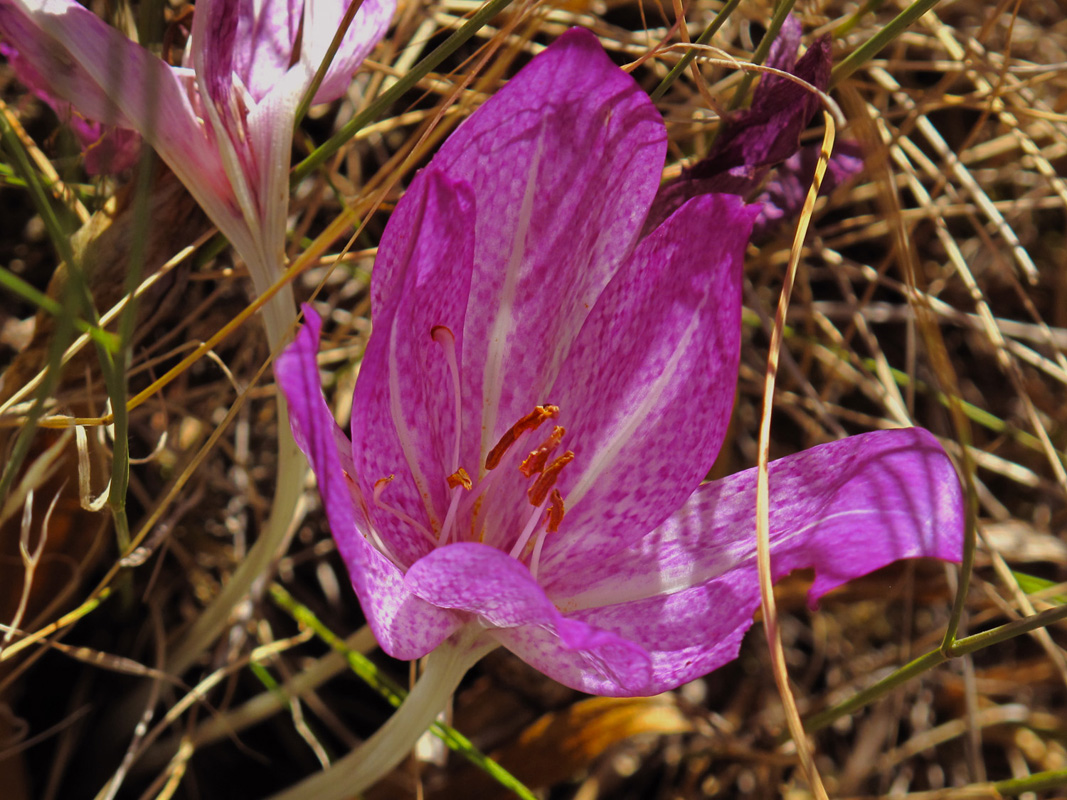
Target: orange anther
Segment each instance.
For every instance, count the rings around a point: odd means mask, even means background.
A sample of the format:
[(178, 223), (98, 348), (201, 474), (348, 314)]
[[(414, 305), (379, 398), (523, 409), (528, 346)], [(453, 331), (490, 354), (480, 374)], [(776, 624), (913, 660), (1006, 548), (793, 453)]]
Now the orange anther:
[(547, 466), (528, 490), (528, 498), (530, 503), (535, 506), (540, 506), (544, 501), (557, 480), (559, 474), (565, 466), (573, 460), (575, 455), (572, 451), (567, 451)]
[(377, 504), (388, 484), (394, 480), (395, 475), (389, 475), (391, 476), (381, 478), (376, 481), (373, 486), (373, 500)]
[(530, 452), (519, 468), (521, 473), (528, 478), (542, 471), (549, 457), (559, 444), (565, 432), (564, 428), (557, 425), (547, 439), (537, 448)]
[(443, 325), (436, 325), (431, 328), (431, 338), (437, 342), (441, 342), (441, 337), (446, 336), (454, 343), (455, 341), (455, 336), (451, 329)]
[(564, 516), (564, 505), (562, 496), (558, 489), (553, 488), (549, 501), (547, 531), (551, 533), (557, 532)]
[(462, 485), (464, 489), (469, 490), (472, 488), (472, 481), (469, 475), (464, 468), (460, 467), (458, 470), (447, 478), (447, 482), (450, 489), (456, 488)]
[(535, 430), (545, 421), (558, 415), (559, 408), (552, 405), (536, 406), (536, 407), (512, 426), (501, 438), (497, 444), (490, 451), (486, 459), (485, 466), (487, 470), (491, 470), (498, 466), (503, 456), (523, 432)]

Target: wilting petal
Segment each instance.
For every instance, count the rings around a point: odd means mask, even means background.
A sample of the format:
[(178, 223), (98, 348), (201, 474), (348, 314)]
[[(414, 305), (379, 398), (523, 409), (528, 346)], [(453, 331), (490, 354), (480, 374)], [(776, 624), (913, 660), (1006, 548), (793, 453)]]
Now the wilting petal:
[[(706, 673), (734, 658), (759, 602), (754, 523), (756, 474), (754, 469), (702, 486), (674, 516), (636, 545), (597, 564), (595, 570), (556, 582), (549, 592), (554, 603), (569, 616), (636, 642), (653, 654), (653, 689), (661, 691)], [(929, 557), (958, 562), (962, 556), (963, 499), (952, 464), (933, 436), (919, 428), (869, 433), (826, 444), (770, 464), (772, 574), (775, 580), (797, 569), (814, 568), (816, 577), (808, 596), (812, 604), (829, 590), (899, 559)]]
[(568, 429), (565, 445), (576, 453), (575, 461), (565, 469), (558, 483), (568, 510), (559, 533), (547, 535), (544, 564), (548, 590), (560, 576), (588, 572), (589, 565), (632, 543), (668, 517), (696, 488), (716, 458), (730, 418), (739, 357), (742, 259), (756, 209), (729, 195), (712, 195), (690, 201), (640, 245), (598, 299), (569, 356), (550, 395), (561, 408), (560, 423)]
[[(757, 180), (763, 170), (782, 161), (797, 150), (800, 136), (819, 106), (819, 98), (807, 88), (783, 77), (768, 74), (764, 76), (753, 98), (752, 107), (724, 125), (709, 156), (686, 172), (683, 178), (698, 179), (710, 178), (720, 173), (730, 171)], [(824, 37), (815, 41), (792, 71), (796, 76), (824, 91), (828, 83), (831, 59), (829, 37)]]
[(649, 679), (649, 655), (631, 642), (611, 633), (561, 615), (524, 565), (493, 547), (476, 543), (461, 543), (437, 549), (412, 566), (406, 577), (406, 584), (415, 595), (432, 604), (474, 615), (503, 644), (533, 666), (556, 680), (579, 690), (601, 694), (643, 695)]
[(540, 55), (454, 133), (431, 162), (452, 178), (465, 180), (474, 191), (478, 213), (475, 221), (476, 252), (469, 307), (479, 312), (467, 316), (463, 370), (465, 385), (483, 408), (484, 430), (471, 431), (483, 458), (501, 435), (536, 403), (541, 402), (593, 302), (634, 243), (659, 182), (666, 145), (665, 127), (653, 105), (632, 79), (613, 65), (590, 32), (572, 29)]
[[(753, 239), (757, 241), (781, 222), (794, 219), (801, 209), (814, 176), (817, 163), (821, 150), (821, 145), (816, 144), (803, 147), (779, 166), (756, 201), (762, 208), (754, 226)], [(860, 172), (865, 164), (858, 143), (847, 141), (838, 144), (830, 158), (820, 190), (821, 195), (827, 195), (839, 185)]]
[(316, 361), (321, 323), (314, 311), (305, 305), (306, 322), (293, 344), (274, 362), (277, 379), (289, 403), (290, 419), (296, 441), (309, 460), (315, 474), (332, 533), (348, 570), (365, 615), (383, 649), (395, 658), (408, 659), (420, 657), (433, 649), (459, 626), (460, 622), (454, 614), (426, 603), (414, 596), (404, 584), (403, 573), (364, 538), (368, 532), (364, 516), (357, 508), (345, 474), (351, 475), (352, 465), (345, 450), (346, 438), (337, 425), (322, 395)]
[[(771, 45), (765, 62), (766, 66), (782, 71), (791, 72), (796, 65), (798, 49), (801, 43), (802, 33), (802, 27), (798, 18), (792, 14), (788, 14)], [(759, 99), (754, 98), (754, 105)]]
[[(464, 464), (453, 464), (457, 416), (453, 377), (445, 347), (433, 339), (435, 325), (446, 328), (453, 339), (457, 359), (461, 357), (465, 341), (463, 333), (472, 264), (473, 232), (469, 223), (474, 211), (470, 190), (430, 167), (418, 176), (394, 213), (379, 251), (372, 285), (387, 277), (401, 282), (388, 301), (375, 308), (375, 332), (367, 348), (353, 400), (352, 425), (354, 461), (364, 492), (372, 496), (376, 482), (394, 476), (381, 495), (383, 502), (412, 518), (436, 537), (449, 503), (447, 476)], [(414, 562), (433, 546), (428, 536), (384, 510), (374, 515), (384, 539), (406, 565)], [(464, 425), (477, 426), (477, 419), (464, 419)]]
[[(800, 136), (819, 106), (820, 100), (808, 88), (788, 79), (767, 73), (760, 79), (749, 108), (726, 117), (707, 156), (661, 188), (650, 210), (645, 230), (650, 232), (686, 200), (702, 194), (725, 192), (751, 198), (769, 169), (792, 155), (798, 149)], [(789, 16), (772, 48), (767, 65), (793, 74), (821, 90), (825, 90), (829, 80), (831, 57), (829, 36), (816, 40), (800, 60), (796, 62), (795, 55), (800, 36), (800, 23)]]

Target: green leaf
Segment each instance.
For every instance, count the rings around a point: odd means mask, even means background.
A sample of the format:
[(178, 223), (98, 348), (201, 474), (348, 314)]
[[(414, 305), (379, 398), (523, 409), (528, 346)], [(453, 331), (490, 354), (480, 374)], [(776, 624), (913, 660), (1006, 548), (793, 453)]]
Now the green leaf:
[[(1018, 571), (1013, 570), (1012, 574), (1019, 586), (1025, 594), (1030, 595), (1045, 591), (1052, 587), (1059, 585), (1054, 582)], [(1055, 605), (1062, 605), (1067, 604), (1067, 595), (1058, 594), (1056, 595), (1044, 595), (1043, 599)]]

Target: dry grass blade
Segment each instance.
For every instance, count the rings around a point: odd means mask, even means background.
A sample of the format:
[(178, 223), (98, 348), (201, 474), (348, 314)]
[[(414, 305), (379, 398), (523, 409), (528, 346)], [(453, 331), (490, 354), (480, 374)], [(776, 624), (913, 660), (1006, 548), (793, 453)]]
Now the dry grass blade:
[(832, 114), (827, 111), (824, 115), (825, 129), (823, 143), (813, 181), (808, 191), (794, 237), (788, 265), (772, 330), (765, 381), (763, 414), (760, 421), (756, 521), (760, 590), (766, 636), (771, 650), (771, 659), (775, 680), (785, 708), (787, 723), (797, 749), (806, 778), (816, 797), (826, 800), (827, 793), (815, 764), (810, 744), (807, 739), (790, 685), (779, 627), (776, 603), (774, 597), (770, 558), (769, 507), (769, 477), (767, 471), (769, 460), (771, 418), (773, 409), (779, 357), (787, 312), (807, 230), (834, 144), (835, 126)]

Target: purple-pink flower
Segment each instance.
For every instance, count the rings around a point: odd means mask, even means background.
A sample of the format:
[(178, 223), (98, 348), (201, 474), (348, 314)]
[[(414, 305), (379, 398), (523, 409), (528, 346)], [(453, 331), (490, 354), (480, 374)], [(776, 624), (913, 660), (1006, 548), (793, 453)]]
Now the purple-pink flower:
[[(289, 401), (294, 434), (315, 471), (328, 520), (367, 618), (384, 651), (400, 659), (417, 659), (447, 641), (497, 641), (548, 676), (584, 692), (623, 696), (654, 694), (694, 679), (734, 658), (760, 600), (755, 553), (755, 470), (703, 484), (723, 442), (733, 406), (740, 350), (742, 258), (758, 208), (730, 195), (700, 195), (687, 200), (646, 236), (641, 234), (657, 191), (666, 151), (665, 125), (645, 93), (606, 57), (592, 34), (577, 29), (562, 36), (460, 127), (416, 179), (394, 212), (382, 239), (371, 286), (374, 327), (353, 397), (351, 440), (337, 426), (322, 395), (316, 361), (321, 321), (306, 307), (307, 324), (276, 364), (277, 378)], [(773, 577), (813, 567), (812, 602), (838, 585), (901, 558), (961, 559), (963, 502), (954, 468), (936, 440), (922, 429), (874, 432), (838, 441), (774, 462), (770, 468)]]

